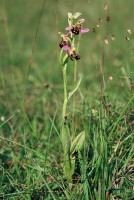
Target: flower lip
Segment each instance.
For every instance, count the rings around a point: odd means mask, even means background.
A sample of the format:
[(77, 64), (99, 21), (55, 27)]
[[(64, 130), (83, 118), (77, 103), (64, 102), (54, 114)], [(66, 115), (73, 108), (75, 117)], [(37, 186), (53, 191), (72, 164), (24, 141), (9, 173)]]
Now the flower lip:
[(75, 34), (76, 35), (78, 35), (80, 31), (80, 27), (76, 27), (78, 26), (74, 27), (74, 25), (71, 30), (71, 32)]
[(70, 59), (73, 60), (74, 59), (79, 60), (80, 58), (80, 57), (76, 52), (75, 50), (72, 50), (70, 55)]
[(61, 48), (63, 47), (63, 43), (61, 41), (59, 44), (60, 49)]
[(59, 42), (59, 47), (62, 48), (67, 45), (68, 45), (69, 36), (70, 35), (66, 34), (67, 35), (61, 34), (62, 39), (60, 43)]
[(78, 56), (77, 54), (75, 57), (76, 60), (79, 60), (80, 58), (79, 54)]

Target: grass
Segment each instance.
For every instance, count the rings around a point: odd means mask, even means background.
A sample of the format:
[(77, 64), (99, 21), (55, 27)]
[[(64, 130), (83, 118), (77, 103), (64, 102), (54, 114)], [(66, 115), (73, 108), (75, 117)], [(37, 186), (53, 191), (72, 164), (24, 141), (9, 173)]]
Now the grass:
[[(133, 3), (129, 0), (126, 5), (126, 0), (108, 2), (108, 10), (104, 10), (105, 1), (77, 1), (46, 1), (43, 0), (38, 2), (33, 0), (26, 1), (14, 0), (9, 1), (3, 0), (0, 6), (0, 103), (0, 174), (1, 179), (0, 186), (0, 199), (30, 199), (35, 200), (40, 199), (73, 200), (77, 199), (82, 200), (112, 200), (115, 196), (124, 200), (130, 200), (134, 199), (134, 193), (133, 189), (134, 181), (134, 165), (133, 161), (134, 157), (134, 96), (133, 85), (134, 79), (133, 60), (134, 56), (133, 47)], [(74, 154), (76, 162), (73, 177), (72, 187), (70, 188), (63, 172), (63, 166), (65, 162), (61, 140), (61, 136), (63, 93), (62, 69), (59, 65), (59, 49), (58, 45), (61, 39), (57, 34), (60, 30), (62, 33), (67, 25), (67, 13), (70, 12), (74, 13), (80, 11), (85, 20), (85, 27), (89, 27), (90, 32), (81, 37), (79, 49), (80, 61), (78, 61), (77, 78), (82, 74), (83, 78), (79, 88), (75, 95), (75, 122), (72, 126), (72, 121), (73, 101), (69, 102), (67, 110), (69, 114), (69, 129), (79, 133), (85, 130), (85, 139), (82, 148)], [(73, 72), (75, 63), (70, 61), (68, 65), (67, 72), (68, 89), (70, 92), (73, 88), (74, 76)], [(110, 22), (106, 21), (107, 16), (110, 16)], [(130, 28), (132, 34), (128, 33)], [(111, 36), (116, 39), (112, 41)], [(96, 27), (97, 23), (100, 27)], [(104, 21), (98, 20), (100, 18)]]

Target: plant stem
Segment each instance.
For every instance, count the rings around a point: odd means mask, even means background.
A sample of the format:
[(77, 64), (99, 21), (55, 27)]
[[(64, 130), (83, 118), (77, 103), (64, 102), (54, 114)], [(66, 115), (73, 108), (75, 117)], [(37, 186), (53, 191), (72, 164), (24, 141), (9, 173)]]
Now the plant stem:
[(63, 104), (62, 119), (62, 124), (61, 139), (63, 148), (64, 158), (63, 170), (64, 174), (67, 179), (69, 185), (70, 187), (70, 182), (72, 185), (72, 178), (71, 169), (70, 152), (70, 132), (67, 124), (66, 123), (66, 117), (68, 97), (67, 92), (67, 77), (66, 75), (67, 65), (66, 63), (63, 67), (63, 77), (64, 93), (64, 100)]
[[(73, 133), (73, 137), (75, 137), (75, 105), (76, 97), (74, 94), (73, 99), (73, 107), (72, 120)], [(77, 62), (75, 59), (74, 72), (74, 86), (75, 88), (77, 77)]]
[(63, 77), (64, 91), (64, 98), (63, 107), (63, 111), (62, 115), (63, 119), (63, 121), (66, 115), (67, 105), (67, 77), (66, 76), (67, 64), (65, 64), (63, 68)]
[[(75, 107), (76, 97), (74, 93), (73, 100), (73, 105), (72, 120), (73, 134), (74, 139), (75, 137), (75, 128), (76, 130), (75, 125)], [(77, 62), (75, 59), (74, 70), (74, 87), (75, 87), (77, 79)], [(81, 34), (79, 34), (78, 42), (77, 43), (77, 47), (76, 51), (78, 52), (80, 43)]]

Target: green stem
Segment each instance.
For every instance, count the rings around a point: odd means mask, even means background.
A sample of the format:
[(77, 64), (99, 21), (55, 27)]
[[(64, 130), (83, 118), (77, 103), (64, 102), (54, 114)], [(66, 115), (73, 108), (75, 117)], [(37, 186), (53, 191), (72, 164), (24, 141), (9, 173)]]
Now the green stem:
[(67, 77), (66, 73), (67, 69), (67, 65), (66, 63), (63, 67), (63, 77), (64, 93), (64, 97), (62, 118), (63, 122), (62, 125), (61, 138), (63, 149), (64, 157), (64, 161), (63, 168), (64, 174), (67, 179), (69, 186), (71, 182), (72, 183), (71, 165), (70, 156), (70, 132), (67, 124), (66, 123), (67, 107), (68, 98), (67, 93)]
[(67, 75), (66, 77), (67, 64), (65, 64), (63, 68), (63, 77), (64, 91), (64, 100), (63, 107), (63, 111), (62, 115), (63, 119), (63, 121), (66, 115), (67, 105)]
[(74, 72), (74, 87), (75, 87), (77, 79), (77, 61), (75, 59)]
[[(73, 107), (72, 120), (73, 133), (73, 137), (75, 137), (75, 105), (76, 97), (74, 93), (73, 100)], [(74, 86), (75, 88), (77, 77), (77, 62), (75, 59), (74, 72)]]

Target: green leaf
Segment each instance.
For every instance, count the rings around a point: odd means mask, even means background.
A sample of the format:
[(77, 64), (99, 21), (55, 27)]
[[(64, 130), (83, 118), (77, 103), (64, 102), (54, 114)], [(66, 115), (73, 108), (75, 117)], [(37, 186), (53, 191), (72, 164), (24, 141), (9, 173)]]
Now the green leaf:
[(74, 173), (75, 169), (75, 161), (76, 161), (75, 157), (72, 157), (71, 160), (71, 170), (70, 168), (71, 177)]
[(69, 151), (70, 145), (70, 131), (67, 125), (65, 124), (62, 125), (61, 138), (63, 149), (63, 151), (67, 153)]
[(68, 181), (69, 182), (70, 182), (72, 178), (71, 167), (70, 152), (70, 131), (67, 125), (65, 124), (63, 124), (62, 127), (61, 138), (63, 149), (64, 154), (63, 165), (63, 170), (64, 174)]
[(80, 85), (82, 78), (83, 77), (80, 77), (77, 83), (76, 84), (76, 85), (73, 90), (69, 92), (68, 101), (72, 96), (78, 89)]
[(85, 140), (85, 131), (82, 131), (82, 132), (78, 134), (76, 138), (72, 141), (70, 151), (70, 155), (71, 155), (76, 151), (80, 150), (83, 145), (83, 144)]
[(66, 54), (63, 59), (63, 61), (62, 65), (64, 66), (68, 61), (68, 54)]
[(80, 150), (83, 145), (83, 144), (85, 140), (85, 132), (83, 131), (79, 134), (78, 134), (76, 138), (72, 141), (70, 149), (71, 164), (70, 171), (71, 175), (73, 175), (75, 168), (75, 156), (73, 154), (74, 152)]

